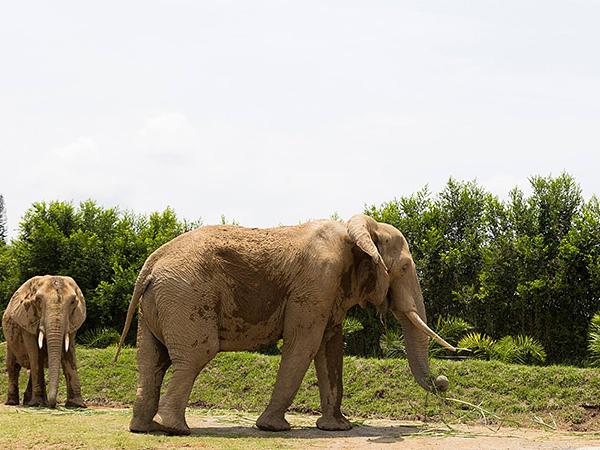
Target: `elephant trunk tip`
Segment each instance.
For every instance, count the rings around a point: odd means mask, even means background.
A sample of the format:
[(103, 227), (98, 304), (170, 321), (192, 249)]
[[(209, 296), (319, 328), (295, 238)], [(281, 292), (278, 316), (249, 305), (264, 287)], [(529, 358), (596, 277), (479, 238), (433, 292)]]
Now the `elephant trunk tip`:
[(48, 407), (51, 408), (56, 408), (56, 398), (49, 397), (47, 403)]

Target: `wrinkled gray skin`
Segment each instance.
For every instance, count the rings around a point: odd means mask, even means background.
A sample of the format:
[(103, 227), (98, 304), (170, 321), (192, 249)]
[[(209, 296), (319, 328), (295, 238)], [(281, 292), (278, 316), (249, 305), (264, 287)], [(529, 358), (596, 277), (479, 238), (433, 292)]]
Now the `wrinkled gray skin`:
[[(138, 277), (121, 340), (122, 345), (138, 303), (140, 307), (137, 339), (139, 380), (130, 430), (136, 432), (162, 431), (172, 434), (186, 434), (190, 432), (185, 420), (185, 410), (193, 384), (200, 370), (220, 351), (252, 350), (283, 338), (282, 357), (270, 404), (256, 422), (259, 428), (273, 431), (286, 430), (290, 427), (284, 416), (294, 397), (310, 363), (314, 360), (320, 393), (322, 415), (316, 425), (323, 430), (348, 430), (351, 426), (340, 410), (342, 395), (342, 324), (346, 311), (354, 305), (372, 303), (382, 313), (391, 310), (403, 327), (410, 367), (417, 382), (426, 389), (432, 389), (428, 363), (428, 335), (408, 318), (410, 314), (426, 321), (424, 304), (414, 264), (404, 237), (396, 228), (359, 214), (345, 224), (329, 220), (311, 222), (297, 226), (262, 229), (227, 226), (207, 226), (187, 233), (165, 244), (148, 258)], [(165, 372), (171, 364), (174, 370), (166, 391), (161, 397), (160, 390)]]
[[(7, 352), (6, 359), (8, 378), (8, 390), (7, 405), (19, 405), (19, 389), (18, 380), (21, 367), (31, 369), (28, 385), (23, 397), (23, 404), (31, 406), (47, 406), (54, 408), (56, 403), (59, 373), (62, 365), (67, 385), (67, 407), (85, 407), (81, 393), (74, 346), (76, 332), (86, 318), (85, 301), (80, 289), (72, 278), (68, 277), (46, 275), (33, 277), (24, 283), (13, 295), (3, 316), (2, 324), (7, 343)], [(49, 388), (47, 397), (44, 378), (44, 367), (48, 367)]]

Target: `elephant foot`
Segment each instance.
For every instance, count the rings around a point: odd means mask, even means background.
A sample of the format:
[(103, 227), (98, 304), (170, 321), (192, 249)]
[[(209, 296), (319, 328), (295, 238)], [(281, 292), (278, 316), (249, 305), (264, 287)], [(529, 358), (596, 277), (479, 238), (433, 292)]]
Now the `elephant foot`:
[(131, 420), (129, 426), (129, 430), (134, 433), (149, 433), (154, 430), (153, 423), (151, 420), (143, 420), (134, 416)]
[(256, 424), (259, 429), (266, 431), (289, 431), (291, 427), (288, 421), (281, 415), (276, 416), (272, 415), (267, 415), (265, 411), (261, 416), (257, 419)]
[(352, 429), (352, 424), (342, 415), (338, 416), (323, 416), (318, 419), (316, 423), (317, 427), (322, 430), (329, 431), (344, 431)]
[(65, 406), (67, 408), (87, 408), (87, 406), (81, 397), (76, 397), (71, 399), (67, 399)]
[(6, 399), (5, 405), (14, 406), (18, 406), (19, 404), (19, 400), (18, 396), (8, 396), (7, 401)]
[(191, 433), (190, 429), (184, 421), (178, 421), (170, 419), (168, 416), (163, 416), (160, 414), (156, 414), (153, 419), (152, 426), (152, 431), (158, 431), (163, 432), (170, 435), (188, 435)]
[(43, 407), (48, 406), (46, 401), (41, 397), (35, 397), (35, 396), (31, 398), (27, 404), (27, 406), (34, 407)]

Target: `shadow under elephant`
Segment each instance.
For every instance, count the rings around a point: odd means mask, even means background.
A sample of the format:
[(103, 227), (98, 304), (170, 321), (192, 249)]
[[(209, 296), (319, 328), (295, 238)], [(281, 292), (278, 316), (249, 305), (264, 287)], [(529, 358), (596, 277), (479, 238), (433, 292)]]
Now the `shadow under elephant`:
[(263, 431), (254, 426), (248, 426), (232, 424), (228, 425), (191, 427), (191, 437), (215, 437), (236, 439), (252, 437), (280, 439), (333, 439), (356, 438), (368, 438), (369, 442), (382, 444), (400, 442), (405, 436), (417, 435), (425, 432), (432, 433), (431, 427), (423, 426), (401, 425), (400, 426), (360, 425), (355, 424), (351, 430), (334, 432), (324, 431), (312, 426), (305, 426), (293, 427), (290, 431), (278, 432)]

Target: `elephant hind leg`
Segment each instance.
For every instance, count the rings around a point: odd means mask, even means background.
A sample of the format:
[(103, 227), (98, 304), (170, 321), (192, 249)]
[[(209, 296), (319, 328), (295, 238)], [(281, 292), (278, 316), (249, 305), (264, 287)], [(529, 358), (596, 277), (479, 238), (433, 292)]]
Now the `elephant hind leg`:
[(193, 312), (183, 307), (173, 310), (165, 311), (162, 317), (164, 338), (172, 363), (173, 372), (167, 387), (159, 402), (158, 410), (153, 419), (154, 429), (173, 435), (186, 435), (191, 433), (185, 419), (185, 411), (194, 382), (199, 373), (205, 366), (219, 351), (219, 338), (216, 317), (206, 317), (201, 321), (190, 323), (190, 316)]
[(200, 347), (192, 349), (193, 345), (180, 343), (177, 347), (168, 347), (173, 361), (173, 373), (165, 393), (160, 399), (158, 411), (153, 419), (154, 429), (173, 435), (189, 435), (190, 431), (185, 419), (185, 411), (193, 385), (199, 373), (218, 352), (218, 340), (216, 332), (210, 336), (195, 336), (191, 339), (192, 343), (205, 341)]
[(171, 363), (166, 347), (153, 335), (144, 322), (142, 317), (138, 322), (137, 342), (138, 382), (138, 386), (133, 411), (133, 416), (130, 423), (130, 431), (135, 432), (148, 432), (152, 431), (152, 419), (158, 410), (158, 406), (161, 386), (166, 372)]
[(19, 375), (21, 367), (18, 363), (14, 354), (9, 348), (6, 355), (6, 363), (8, 378), (8, 392), (7, 399), (5, 403), (7, 405), (19, 405)]

